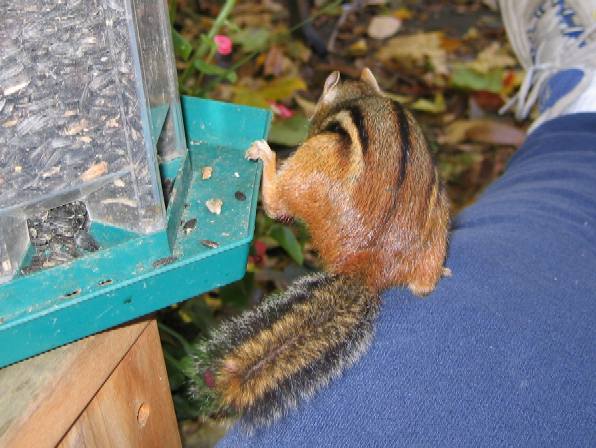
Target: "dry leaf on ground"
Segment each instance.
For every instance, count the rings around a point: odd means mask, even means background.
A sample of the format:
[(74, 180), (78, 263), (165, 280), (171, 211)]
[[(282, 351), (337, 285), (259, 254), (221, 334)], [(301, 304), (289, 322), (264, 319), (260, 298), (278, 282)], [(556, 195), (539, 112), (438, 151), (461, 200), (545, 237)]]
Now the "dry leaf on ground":
[(244, 78), (236, 85), (232, 87), (233, 95), (233, 103), (242, 104), (258, 107), (268, 108), (271, 101), (285, 100), (291, 98), (297, 90), (306, 90), (306, 85), (303, 79), (297, 76), (289, 76), (275, 79), (266, 83), (264, 80), (256, 80)]
[(423, 63), (427, 58), (436, 73), (443, 74), (448, 74), (447, 59), (447, 54), (445, 50), (442, 46), (442, 32), (430, 32), (428, 33), (419, 33), (412, 35), (395, 37), (389, 40), (383, 48), (377, 53), (377, 57), (383, 62), (387, 62), (392, 60), (401, 61), (413, 61), (419, 64)]
[(446, 133), (438, 140), (442, 144), (455, 145), (467, 141), (479, 142), (488, 144), (520, 146), (526, 138), (526, 133), (522, 130), (508, 123), (485, 119), (476, 119), (472, 120), (457, 120), (446, 127)]
[(493, 42), (488, 47), (481, 51), (473, 62), (466, 64), (469, 68), (476, 70), (477, 72), (485, 74), (496, 68), (514, 67), (516, 64), (516, 59), (503, 48), (497, 42)]
[(395, 17), (391, 16), (377, 16), (372, 18), (370, 22), (367, 30), (367, 34), (371, 37), (375, 39), (384, 39), (389, 37), (393, 35), (401, 28), (402, 22), (401, 20)]

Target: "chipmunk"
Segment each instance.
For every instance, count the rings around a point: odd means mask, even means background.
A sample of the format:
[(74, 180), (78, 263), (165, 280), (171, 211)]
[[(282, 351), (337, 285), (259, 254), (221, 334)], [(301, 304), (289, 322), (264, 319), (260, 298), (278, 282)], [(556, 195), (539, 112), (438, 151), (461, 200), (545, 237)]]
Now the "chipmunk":
[(450, 274), (443, 264), (446, 254), (449, 218), (447, 197), (421, 131), (411, 114), (398, 103), (383, 95), (371, 71), (364, 68), (358, 81), (340, 81), (340, 72), (334, 72), (328, 77), (312, 118), (308, 138), (277, 170), (275, 154), (264, 141), (254, 142), (245, 155), (249, 160), (263, 160), (262, 201), (266, 214), (275, 219), (298, 218), (306, 223), (312, 236), (312, 243), (322, 258), (326, 271), (301, 278), (282, 293), (272, 296), (255, 308), (225, 323), (199, 348), (195, 366), (200, 375), (194, 391), (208, 391), (216, 409), (236, 411), (248, 430), (273, 421), (319, 390), (362, 356), (373, 338), (374, 324), (380, 308), (380, 292), (390, 287), (403, 285), (419, 296), (431, 293), (441, 276)]

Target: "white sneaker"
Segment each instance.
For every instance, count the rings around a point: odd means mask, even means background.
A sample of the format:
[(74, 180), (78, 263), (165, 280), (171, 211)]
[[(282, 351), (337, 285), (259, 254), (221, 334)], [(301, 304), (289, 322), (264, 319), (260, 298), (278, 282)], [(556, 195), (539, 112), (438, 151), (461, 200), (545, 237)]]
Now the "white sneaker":
[(527, 73), (519, 91), (500, 111), (504, 112), (515, 106), (517, 119), (526, 118), (534, 104), (538, 103), (540, 116), (531, 126), (530, 131), (534, 130), (539, 124), (563, 114), (596, 110), (596, 0), (500, 0), (500, 6), (505, 28), (512, 46), (521, 64)]

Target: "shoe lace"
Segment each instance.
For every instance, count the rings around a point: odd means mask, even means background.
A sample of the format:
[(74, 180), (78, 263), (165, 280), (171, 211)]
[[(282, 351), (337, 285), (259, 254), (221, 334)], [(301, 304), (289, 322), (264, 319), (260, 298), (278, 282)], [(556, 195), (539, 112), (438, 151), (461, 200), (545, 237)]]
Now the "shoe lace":
[[(538, 99), (544, 85), (553, 74), (561, 70), (575, 68), (579, 69), (596, 68), (596, 39), (588, 40), (589, 36), (596, 31), (596, 22), (576, 38), (558, 39), (554, 41), (542, 40), (537, 47), (533, 65), (528, 69), (518, 92), (501, 107), (499, 113), (505, 113), (515, 106), (515, 117), (519, 120), (525, 119)], [(558, 26), (558, 21), (551, 19), (550, 26)], [(545, 59), (544, 55), (547, 50), (550, 56)], [(552, 60), (545, 62), (539, 62), (548, 58)], [(555, 19), (554, 14), (551, 18)], [(553, 61), (552, 54), (555, 56)]]

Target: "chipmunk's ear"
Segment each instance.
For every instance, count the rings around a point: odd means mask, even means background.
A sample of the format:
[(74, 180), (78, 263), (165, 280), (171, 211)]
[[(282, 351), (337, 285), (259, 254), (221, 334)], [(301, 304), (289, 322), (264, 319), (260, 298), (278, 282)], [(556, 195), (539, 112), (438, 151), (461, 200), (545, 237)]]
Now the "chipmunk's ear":
[(364, 68), (361, 73), (360, 77), (361, 81), (362, 81), (367, 84), (379, 93), (382, 93), (377, 81), (373, 74), (371, 70), (367, 68)]
[(325, 82), (322, 95), (319, 101), (326, 103), (331, 103), (335, 97), (335, 93), (334, 91), (340, 80), (340, 71), (333, 71), (327, 78)]
[(327, 78), (324, 85), (323, 94), (324, 95), (331, 91), (334, 87), (336, 87), (340, 80), (340, 72), (336, 70), (336, 71), (332, 72)]

